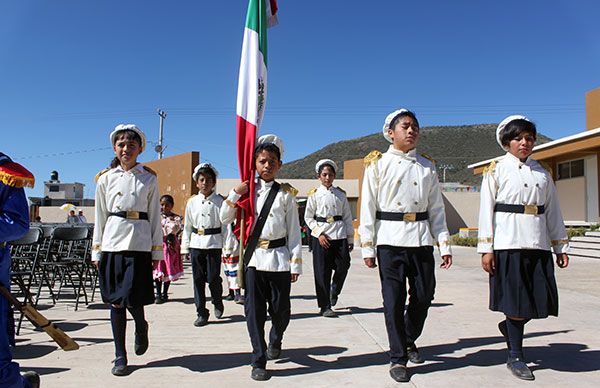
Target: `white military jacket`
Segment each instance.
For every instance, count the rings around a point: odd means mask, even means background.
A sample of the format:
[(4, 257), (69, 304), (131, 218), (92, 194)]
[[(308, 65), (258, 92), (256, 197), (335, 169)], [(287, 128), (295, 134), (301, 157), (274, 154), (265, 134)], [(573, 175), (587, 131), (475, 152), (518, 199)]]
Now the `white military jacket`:
[[(352, 223), (352, 216), (347, 198), (344, 192), (337, 187), (331, 186), (328, 190), (322, 183), (318, 188), (311, 190), (307, 201), (304, 218), (307, 225), (311, 230), (311, 235), (318, 238), (323, 232), (333, 240), (348, 239), (348, 243), (353, 244), (354, 230)], [(334, 221), (333, 219), (323, 222), (316, 221), (316, 217), (326, 217), (342, 216), (343, 220)]]
[(195, 228), (199, 230), (213, 228), (223, 228), (219, 217), (220, 209), (223, 203), (223, 197), (213, 191), (207, 198), (201, 193), (194, 196), (189, 199), (186, 205), (183, 234), (182, 232), (181, 253), (185, 254), (189, 253), (189, 248), (202, 249), (222, 249), (223, 245), (223, 233), (218, 234), (204, 235), (197, 233), (193, 233), (192, 228)]
[[(437, 240), (441, 255), (451, 255), (444, 205), (437, 173), (433, 162), (417, 153), (415, 149), (405, 153), (390, 146), (388, 151), (382, 154), (377, 151), (372, 152), (364, 159), (366, 164), (362, 187), (361, 202), (361, 222), (359, 229), (363, 257), (376, 257), (375, 246), (380, 245), (407, 247), (432, 246)], [(428, 219), (414, 222), (381, 220), (376, 220), (376, 211), (406, 213), (428, 212)]]
[[(121, 166), (103, 171), (98, 175), (95, 197), (95, 223), (92, 247), (92, 261), (99, 261), (102, 251), (112, 252), (127, 251), (152, 252), (152, 260), (163, 260), (162, 246), (163, 238), (159, 197), (156, 174), (152, 171), (146, 168), (139, 164), (126, 172)], [(109, 213), (123, 211), (146, 212), (149, 220), (123, 218), (116, 216), (109, 216)]]
[[(298, 211), (295, 196), (295, 189), (283, 183), (275, 198), (260, 236), (260, 240), (274, 240), (286, 237), (287, 241), (286, 246), (268, 249), (261, 248), (258, 244), (248, 265), (261, 271), (278, 272), (284, 272), (289, 271), (294, 274), (302, 274), (301, 238)], [(257, 179), (255, 187), (255, 202), (256, 208), (255, 223), (267, 198), (274, 181), (266, 182), (261, 179)], [(224, 205), (221, 209), (221, 221), (225, 224), (230, 224), (235, 220), (236, 214), (235, 204), (241, 196), (232, 189)]]
[[(492, 163), (484, 170), (480, 198), (479, 227), (477, 252), (482, 253), (489, 253), (495, 250), (512, 249), (531, 249), (550, 250), (551, 245), (555, 253), (566, 253), (568, 249), (568, 240), (553, 180), (550, 174), (536, 161), (529, 157), (524, 163), (512, 154), (508, 153)], [(518, 205), (544, 205), (544, 213), (539, 215), (501, 212), (494, 212), (495, 203)]]

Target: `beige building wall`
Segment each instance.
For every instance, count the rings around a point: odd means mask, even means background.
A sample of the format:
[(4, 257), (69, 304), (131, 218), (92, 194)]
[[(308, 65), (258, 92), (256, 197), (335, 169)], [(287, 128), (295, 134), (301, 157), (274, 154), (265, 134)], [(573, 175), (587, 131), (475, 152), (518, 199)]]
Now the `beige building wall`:
[[(39, 215), (43, 223), (63, 223), (67, 221), (68, 211), (63, 210), (56, 206), (39, 206)], [(77, 208), (83, 210), (83, 211), (88, 223), (94, 223), (95, 219), (94, 207), (88, 206), (80, 207)]]
[(187, 200), (194, 194), (197, 194), (198, 190), (192, 178), (193, 169), (199, 164), (199, 153), (195, 151), (194, 151), (144, 163), (144, 165), (149, 167), (157, 173), (159, 191), (160, 195), (169, 194), (173, 196), (175, 204), (173, 212), (183, 216)]
[(579, 221), (586, 220), (587, 211), (586, 206), (586, 186), (585, 177), (578, 177), (569, 179), (559, 180), (555, 182), (557, 190), (563, 218), (567, 224), (570, 221)]
[(589, 130), (597, 128), (600, 128), (600, 87), (586, 93), (586, 129)]

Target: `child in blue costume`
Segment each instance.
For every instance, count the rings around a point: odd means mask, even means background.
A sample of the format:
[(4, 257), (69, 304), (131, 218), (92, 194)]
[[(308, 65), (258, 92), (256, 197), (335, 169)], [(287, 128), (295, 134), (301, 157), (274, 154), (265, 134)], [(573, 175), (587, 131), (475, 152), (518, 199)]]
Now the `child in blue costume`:
[[(10, 277), (11, 261), (10, 252), (6, 242), (18, 239), (29, 230), (29, 214), (27, 200), (23, 188), (24, 186), (33, 187), (34, 183), (34, 176), (19, 164), (15, 163), (7, 156), (0, 152), (0, 284), (10, 290)], [(19, 365), (12, 361), (12, 353), (10, 347), (10, 338), (7, 330), (9, 319), (13, 319), (8, 299), (0, 296), (0, 387), (6, 388), (39, 387), (40, 382), (38, 374), (34, 372), (28, 372), (21, 376), (19, 370)]]

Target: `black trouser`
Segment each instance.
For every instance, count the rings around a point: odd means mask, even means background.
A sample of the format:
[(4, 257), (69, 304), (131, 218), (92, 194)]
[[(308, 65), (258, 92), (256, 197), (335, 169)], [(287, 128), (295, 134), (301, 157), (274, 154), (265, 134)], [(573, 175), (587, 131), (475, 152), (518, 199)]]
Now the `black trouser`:
[(245, 283), (246, 283), (244, 304), (247, 326), (253, 350), (252, 359), (252, 367), (266, 368), (266, 351), (267, 347), (264, 337), (265, 332), (264, 328), (268, 312), (271, 318), (272, 327), (269, 336), (269, 343), (276, 347), (280, 348), (285, 330), (289, 324), (291, 311), (290, 300), (291, 278), (290, 272), (273, 272), (259, 271), (252, 267), (248, 267), (245, 272)]
[[(386, 326), (390, 347), (390, 359), (391, 363), (406, 364), (407, 360), (406, 346), (413, 344), (422, 332), (428, 310), (434, 297), (435, 285), (433, 246), (417, 247), (397, 247), (396, 246), (377, 246), (377, 254), (382, 290)], [(409, 303), (405, 314), (405, 304), (407, 295), (406, 282), (407, 278), (409, 286)]]
[(223, 310), (222, 294), (223, 292), (222, 279), (220, 275), (221, 271), (221, 249), (200, 249), (190, 248), (190, 254), (192, 266), (194, 294), (194, 299), (198, 316), (209, 317), (209, 312), (206, 308), (205, 283), (208, 283), (213, 305), (217, 308)]
[[(318, 307), (322, 309), (331, 307), (330, 302), (331, 293), (336, 296), (340, 294), (350, 266), (350, 259), (348, 243), (347, 239), (330, 240), (330, 248), (326, 249), (321, 246), (318, 239), (316, 237), (313, 241), (313, 266)], [(332, 272), (334, 273), (332, 282)]]

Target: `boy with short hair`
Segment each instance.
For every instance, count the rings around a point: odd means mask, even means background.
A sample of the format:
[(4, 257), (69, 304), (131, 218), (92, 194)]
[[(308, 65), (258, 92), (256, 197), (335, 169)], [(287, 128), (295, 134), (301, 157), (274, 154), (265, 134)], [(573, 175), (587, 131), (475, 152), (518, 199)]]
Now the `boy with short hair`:
[[(283, 335), (290, 321), (290, 295), (291, 283), (296, 281), (302, 272), (301, 245), (299, 217), (295, 197), (298, 191), (288, 184), (280, 184), (274, 180), (282, 164), (283, 143), (276, 135), (264, 135), (258, 139), (254, 154), (256, 169), (259, 176), (256, 180), (255, 203), (258, 217), (252, 229), (249, 241), (258, 236), (258, 241), (254, 250), (246, 248), (244, 265), (245, 269), (245, 295), (244, 306), (247, 324), (253, 350), (251, 379), (260, 381), (267, 380), (270, 376), (266, 369), (266, 359), (276, 359), (280, 357)], [(249, 181), (245, 181), (234, 188), (230, 193), (221, 210), (221, 220), (225, 225), (233, 222), (236, 215), (236, 203), (248, 190)], [(268, 349), (264, 337), (264, 328), (267, 312), (271, 315), (272, 326), (269, 337)], [(259, 220), (265, 220), (261, 231)], [(276, 193), (273, 198), (269, 195), (272, 189)]]
[(194, 322), (194, 326), (200, 327), (208, 324), (209, 312), (206, 308), (205, 283), (208, 283), (216, 318), (220, 319), (223, 315), (224, 307), (222, 300), (223, 289), (221, 275), (221, 253), (223, 246), (222, 226), (219, 215), (221, 206), (224, 198), (214, 191), (218, 174), (215, 168), (209, 163), (201, 163), (195, 168), (192, 176), (199, 190), (199, 194), (190, 198), (186, 204), (184, 227), (182, 235), (181, 254), (189, 254), (192, 265), (194, 296), (197, 314), (197, 318)]

